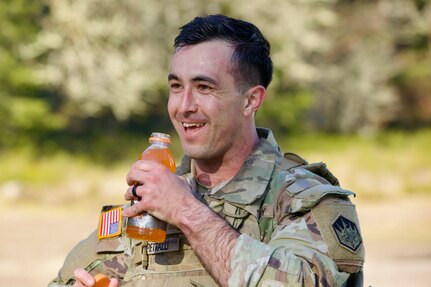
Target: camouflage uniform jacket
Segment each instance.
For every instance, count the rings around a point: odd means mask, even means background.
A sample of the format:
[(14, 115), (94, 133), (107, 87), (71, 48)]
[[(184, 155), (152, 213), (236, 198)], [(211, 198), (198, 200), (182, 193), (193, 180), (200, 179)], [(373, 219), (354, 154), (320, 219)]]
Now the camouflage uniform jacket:
[[(229, 286), (347, 286), (350, 274), (361, 272), (364, 259), (364, 250), (355, 208), (347, 196), (354, 194), (339, 187), (337, 179), (328, 171), (323, 163), (309, 164), (304, 160), (293, 154), (282, 155), (270, 131), (259, 129), (260, 142), (233, 179), (211, 190), (204, 189), (194, 179), (193, 164), (185, 158), (176, 172), (186, 177), (197, 196), (241, 233), (232, 253)], [(165, 245), (137, 241), (128, 239), (124, 236), (98, 241), (94, 234), (83, 241), (69, 254), (58, 276), (49, 286), (64, 286), (73, 282), (73, 270), (77, 267), (84, 267), (92, 273), (103, 272), (123, 280), (123, 286), (217, 286), (197, 258), (184, 235), (173, 227), (168, 233)]]

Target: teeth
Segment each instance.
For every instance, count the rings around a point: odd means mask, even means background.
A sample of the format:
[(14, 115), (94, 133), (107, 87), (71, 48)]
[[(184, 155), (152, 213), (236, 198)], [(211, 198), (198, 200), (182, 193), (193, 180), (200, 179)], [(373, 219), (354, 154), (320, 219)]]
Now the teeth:
[(183, 126), (186, 128), (200, 127), (204, 126), (204, 124), (194, 123), (183, 123)]

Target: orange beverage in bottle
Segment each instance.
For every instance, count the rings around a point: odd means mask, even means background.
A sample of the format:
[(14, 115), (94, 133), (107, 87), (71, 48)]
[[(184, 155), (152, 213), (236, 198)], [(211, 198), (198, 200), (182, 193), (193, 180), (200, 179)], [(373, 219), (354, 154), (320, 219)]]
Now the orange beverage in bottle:
[[(166, 238), (166, 222), (160, 220), (145, 212), (136, 216), (129, 218), (126, 229), (126, 233), (127, 237), (140, 240), (155, 242), (163, 242)], [(144, 151), (140, 157), (140, 159), (159, 162), (167, 167), (174, 173), (176, 169), (175, 159), (169, 149), (171, 143), (171, 139), (169, 135), (161, 133), (152, 133), (151, 137), (149, 138), (150, 146)], [(139, 201), (132, 201), (132, 205)]]

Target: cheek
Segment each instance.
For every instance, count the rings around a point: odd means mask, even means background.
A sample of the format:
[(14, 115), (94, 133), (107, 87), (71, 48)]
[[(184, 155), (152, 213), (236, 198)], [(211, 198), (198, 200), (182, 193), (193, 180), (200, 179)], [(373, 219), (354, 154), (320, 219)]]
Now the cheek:
[(176, 109), (177, 111), (177, 106), (173, 97), (169, 97), (168, 101), (167, 110), (168, 108), (168, 113), (172, 121), (175, 119)]
[(219, 109), (218, 113), (219, 115), (223, 115), (223, 121), (225, 121), (235, 123), (239, 121), (243, 116), (243, 112), (244, 112), (242, 101), (231, 101), (225, 105), (218, 107)]

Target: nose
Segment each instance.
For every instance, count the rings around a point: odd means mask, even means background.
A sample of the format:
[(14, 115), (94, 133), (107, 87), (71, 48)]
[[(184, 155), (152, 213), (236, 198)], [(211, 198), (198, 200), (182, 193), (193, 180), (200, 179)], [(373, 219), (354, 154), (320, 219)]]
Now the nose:
[(196, 99), (191, 88), (184, 88), (183, 93), (179, 107), (179, 112), (186, 116), (191, 113), (197, 112), (198, 108), (198, 105)]

